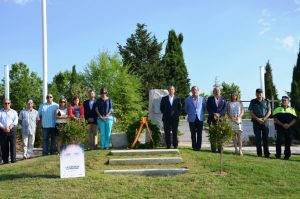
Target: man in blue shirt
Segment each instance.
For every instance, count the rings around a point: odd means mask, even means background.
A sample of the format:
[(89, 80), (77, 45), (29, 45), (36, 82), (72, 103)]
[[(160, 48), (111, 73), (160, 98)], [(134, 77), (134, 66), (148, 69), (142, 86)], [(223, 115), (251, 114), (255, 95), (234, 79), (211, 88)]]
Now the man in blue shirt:
[(191, 90), (192, 94), (192, 96), (187, 97), (185, 100), (185, 112), (186, 112), (188, 116), (188, 120), (190, 129), (192, 142), (192, 146), (193, 150), (198, 151), (201, 149), (202, 139), (202, 135), (203, 123), (205, 120), (205, 114), (204, 116), (205, 110), (206, 102), (204, 98), (200, 96), (199, 95), (199, 90), (198, 86), (193, 86)]
[(46, 98), (47, 102), (40, 105), (39, 109), (38, 110), (40, 118), (42, 121), (42, 135), (43, 151), (43, 155), (48, 155), (48, 144), (49, 136), (51, 136), (51, 145), (50, 154), (55, 154), (56, 152), (56, 129), (55, 127), (56, 117), (55, 115), (58, 108), (58, 104), (54, 102), (53, 101), (53, 95), (49, 93)]

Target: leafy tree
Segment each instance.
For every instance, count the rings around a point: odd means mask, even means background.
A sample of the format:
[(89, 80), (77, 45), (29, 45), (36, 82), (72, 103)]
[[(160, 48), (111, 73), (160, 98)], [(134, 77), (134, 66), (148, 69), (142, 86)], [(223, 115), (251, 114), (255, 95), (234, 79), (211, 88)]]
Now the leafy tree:
[(106, 52), (101, 54), (93, 60), (92, 59), (85, 69), (85, 77), (89, 87), (95, 89), (100, 90), (100, 88), (105, 87), (108, 89), (109, 95), (113, 101), (114, 114), (117, 118), (117, 122), (114, 126), (115, 130), (125, 132), (129, 124), (133, 121), (139, 118), (143, 114), (142, 111), (141, 83), (140, 79), (130, 73), (129, 72), (129, 67), (125, 65), (124, 67), (117, 54), (115, 54), (112, 56)]
[(76, 66), (74, 65), (71, 72), (69, 71), (60, 72), (53, 77), (53, 81), (50, 85), (49, 92), (50, 92), (54, 95), (56, 99), (54, 100), (58, 100), (62, 97), (64, 97), (69, 101), (67, 102), (72, 102), (72, 100), (74, 96), (78, 96), (80, 97), (82, 101), (87, 97), (87, 92), (89, 89), (85, 80), (85, 79), (84, 75), (76, 72)]
[(18, 111), (20, 111), (25, 108), (27, 99), (31, 97), (34, 101), (36, 106), (38, 106), (41, 102), (42, 104), (42, 82), (41, 78), (37, 76), (38, 75), (34, 72), (30, 72), (30, 71), (25, 63), (19, 62), (21, 63), (17, 63), (13, 64), (11, 69), (9, 73), (10, 81), (10, 98), (12, 102), (12, 108)]
[(290, 95), (291, 99), (291, 103), (292, 107), (294, 107), (297, 113), (298, 117), (296, 124), (294, 127), (294, 128), (296, 132), (295, 138), (300, 139), (300, 115), (299, 117), (300, 111), (299, 112), (300, 108), (300, 47), (299, 49), (298, 56), (296, 64), (293, 69), (293, 76), (291, 86), (291, 91)]
[[(268, 61), (265, 68), (266, 70), (265, 75), (264, 73), (265, 85), (265, 94), (266, 98), (270, 100), (275, 99), (273, 100), (278, 100), (278, 97), (277, 90), (273, 82), (272, 74), (272, 70), (270, 62)], [(277, 106), (280, 104), (277, 102), (273, 105)], [(272, 107), (272, 111), (274, 108), (274, 107)]]
[(221, 95), (226, 98), (226, 100), (230, 101), (231, 99), (231, 95), (233, 92), (237, 92), (241, 99), (241, 92), (239, 86), (234, 84), (234, 83), (229, 84), (225, 82), (223, 82), (222, 85), (221, 91)]
[(219, 145), (221, 149), (220, 154), (220, 175), (224, 174), (223, 173), (223, 147), (225, 143), (231, 141), (234, 134), (234, 132), (227, 120), (227, 117), (218, 120), (217, 124), (211, 126), (208, 131), (208, 137), (210, 142), (213, 143), (217, 143), (218, 147)]
[[(5, 91), (4, 86), (4, 84), (0, 84), (0, 99), (1, 101), (4, 97), (5, 93), (4, 89)], [(3, 79), (3, 81), (4, 81), (4, 80)]]
[(143, 86), (142, 89), (142, 94), (144, 103), (144, 107), (147, 107), (148, 101), (148, 94), (150, 89), (161, 88), (165, 88), (166, 86), (163, 72), (161, 65), (160, 66), (161, 60), (160, 53), (162, 49), (162, 43), (158, 42), (155, 36), (148, 32), (145, 24), (138, 24), (135, 33), (130, 36), (127, 40), (125, 46), (123, 46), (118, 43), (119, 52), (123, 58), (123, 62), (124, 66), (128, 66), (128, 71), (133, 74), (140, 78)]
[(188, 78), (188, 74), (183, 55), (183, 53), (181, 45), (183, 41), (183, 36), (181, 33), (177, 36), (175, 31), (171, 30), (170, 32), (169, 30), (168, 41), (166, 47), (165, 54), (163, 58), (163, 64), (165, 72), (164, 72), (166, 79), (167, 86), (168, 85), (173, 85), (175, 86), (177, 91), (177, 95), (183, 100), (185, 97), (189, 95), (190, 89), (190, 79)]

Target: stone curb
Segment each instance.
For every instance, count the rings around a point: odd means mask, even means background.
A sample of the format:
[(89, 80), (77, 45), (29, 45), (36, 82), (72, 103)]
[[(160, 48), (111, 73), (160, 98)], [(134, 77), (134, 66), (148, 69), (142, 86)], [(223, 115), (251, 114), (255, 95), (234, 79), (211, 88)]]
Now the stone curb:
[(183, 168), (180, 168), (176, 169), (137, 169), (119, 170), (104, 170), (104, 174), (122, 174), (120, 175), (128, 174), (145, 175), (168, 175), (181, 174), (185, 173), (190, 169)]
[(175, 164), (183, 162), (182, 158), (180, 157), (162, 157), (158, 158), (135, 158), (117, 159), (110, 159), (109, 161), (109, 165), (143, 165), (145, 164), (150, 165), (171, 164)]
[(163, 154), (178, 154), (179, 152), (179, 150), (177, 149), (147, 149), (144, 149), (140, 150), (114, 150), (110, 151), (110, 154), (115, 155), (146, 155)]

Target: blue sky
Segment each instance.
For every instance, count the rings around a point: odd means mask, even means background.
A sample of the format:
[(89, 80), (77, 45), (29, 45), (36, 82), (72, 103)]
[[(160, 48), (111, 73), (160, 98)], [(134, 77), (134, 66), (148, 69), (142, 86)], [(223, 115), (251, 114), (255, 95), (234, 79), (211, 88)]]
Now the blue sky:
[[(264, 65), (269, 59), (273, 70), (273, 79), (280, 96), (290, 89), (293, 67), (296, 63), (300, 40), (300, 0), (228, 0), (224, 1), (214, 0), (154, 0), (150, 1), (136, 0), (123, 1), (119, 0), (47, 0), (48, 39), (48, 53), (49, 81), (52, 81), (52, 77), (60, 71), (71, 70), (72, 65), (76, 65), (78, 71), (82, 71), (86, 64), (101, 52), (106, 51), (112, 53), (117, 52), (117, 43), (124, 45), (127, 39), (135, 30), (137, 23), (146, 23), (148, 31), (154, 33), (159, 41), (166, 41), (169, 30), (173, 29), (178, 33), (184, 33), (183, 48), (185, 59), (192, 85), (198, 85), (201, 92), (210, 93), (216, 77), (219, 82), (235, 83), (240, 86), (243, 100), (249, 100), (255, 96), (255, 89), (260, 86), (259, 66)], [(0, 61), (1, 69), (0, 78), (3, 78), (3, 65), (22, 61), (33, 71), (38, 73), (42, 78), (42, 29), (41, 0), (0, 0)]]

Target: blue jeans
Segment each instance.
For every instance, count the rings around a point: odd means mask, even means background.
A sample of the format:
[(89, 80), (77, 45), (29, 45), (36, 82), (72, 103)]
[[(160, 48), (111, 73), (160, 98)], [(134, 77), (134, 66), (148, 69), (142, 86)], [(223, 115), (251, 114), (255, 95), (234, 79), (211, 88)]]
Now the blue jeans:
[(111, 117), (110, 117), (106, 119), (106, 121), (101, 120), (103, 119), (98, 118), (97, 121), (100, 132), (101, 140), (101, 145), (102, 149), (106, 149), (109, 148), (110, 144), (110, 138), (112, 127), (113, 122), (113, 118)]
[(48, 148), (49, 136), (51, 136), (51, 143), (50, 154), (55, 154), (56, 152), (56, 129), (54, 128), (42, 128), (42, 135), (43, 151), (43, 155), (48, 155)]

